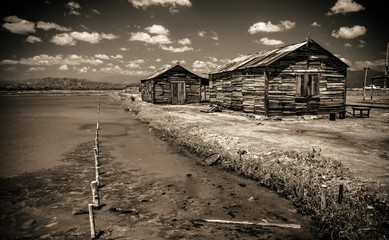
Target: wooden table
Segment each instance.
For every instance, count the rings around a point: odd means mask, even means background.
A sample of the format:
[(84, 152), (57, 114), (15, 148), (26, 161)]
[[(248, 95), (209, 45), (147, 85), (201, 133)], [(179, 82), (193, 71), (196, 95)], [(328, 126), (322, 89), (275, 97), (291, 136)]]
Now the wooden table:
[(369, 118), (369, 114), (371, 109), (370, 107), (352, 107), (353, 111), (353, 116), (354, 118), (356, 114), (354, 113), (357, 111), (359, 111), (359, 115), (361, 118), (365, 117)]

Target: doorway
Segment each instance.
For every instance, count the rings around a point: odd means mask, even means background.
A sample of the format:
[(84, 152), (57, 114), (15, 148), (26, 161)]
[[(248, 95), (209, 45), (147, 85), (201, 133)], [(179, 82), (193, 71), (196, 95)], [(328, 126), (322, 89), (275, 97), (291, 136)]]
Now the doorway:
[(186, 103), (186, 97), (185, 82), (175, 82), (171, 83), (172, 101), (172, 105), (185, 105)]

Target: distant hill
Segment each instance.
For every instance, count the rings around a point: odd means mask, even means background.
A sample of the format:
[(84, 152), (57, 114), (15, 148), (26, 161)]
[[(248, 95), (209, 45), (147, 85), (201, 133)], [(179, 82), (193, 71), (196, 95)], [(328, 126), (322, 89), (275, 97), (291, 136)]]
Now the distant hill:
[(4, 82), (0, 85), (0, 89), (7, 90), (119, 90), (127, 88), (127, 84), (120, 84), (116, 83), (116, 84), (104, 82), (96, 82), (84, 79), (70, 78), (56, 78), (49, 77), (39, 80), (19, 82), (16, 83)]

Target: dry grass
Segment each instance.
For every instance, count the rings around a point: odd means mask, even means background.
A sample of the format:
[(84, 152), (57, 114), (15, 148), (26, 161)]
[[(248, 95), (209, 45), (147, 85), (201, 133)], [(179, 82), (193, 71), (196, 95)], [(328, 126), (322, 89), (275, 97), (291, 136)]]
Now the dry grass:
[[(327, 238), (338, 239), (387, 239), (389, 232), (389, 210), (387, 200), (387, 192), (382, 186), (373, 182), (364, 182), (353, 177), (349, 170), (339, 162), (322, 155), (320, 149), (312, 149), (311, 151), (303, 152), (280, 150), (271, 150), (261, 153), (253, 153), (248, 145), (244, 148), (248, 152), (243, 155), (239, 154), (242, 145), (237, 139), (212, 131), (205, 126), (197, 122), (182, 124), (182, 119), (177, 117), (157, 106), (139, 101), (133, 97), (116, 94), (111, 94), (111, 97), (121, 102), (123, 106), (134, 112), (141, 121), (147, 123), (152, 127), (164, 131), (171, 136), (178, 142), (184, 145), (201, 155), (205, 156), (215, 153), (221, 154), (220, 163), (224, 168), (232, 170), (256, 180), (263, 186), (270, 188), (292, 201), (300, 212), (311, 216), (316, 220), (320, 229), (325, 233)], [(324, 184), (328, 186), (327, 208), (321, 211), (321, 192), (319, 187)], [(341, 184), (345, 187), (341, 204), (338, 203), (339, 188)], [(367, 206), (374, 207), (372, 214), (367, 211)]]

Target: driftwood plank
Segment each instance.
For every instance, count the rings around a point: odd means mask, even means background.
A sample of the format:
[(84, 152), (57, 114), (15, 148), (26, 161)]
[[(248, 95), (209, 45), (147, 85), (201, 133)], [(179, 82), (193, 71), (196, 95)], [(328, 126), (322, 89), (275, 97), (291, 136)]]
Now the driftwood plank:
[(277, 223), (259, 222), (240, 221), (221, 220), (215, 219), (201, 219), (197, 221), (212, 223), (227, 224), (246, 225), (258, 226), (269, 227), (273, 227), (288, 228), (299, 229), (302, 227), (298, 224), (289, 224)]

